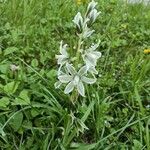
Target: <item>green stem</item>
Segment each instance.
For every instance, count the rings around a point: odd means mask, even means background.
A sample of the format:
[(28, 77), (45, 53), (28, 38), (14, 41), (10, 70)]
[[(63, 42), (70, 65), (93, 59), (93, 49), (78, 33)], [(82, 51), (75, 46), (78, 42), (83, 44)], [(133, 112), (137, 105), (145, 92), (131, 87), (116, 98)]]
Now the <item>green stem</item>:
[(82, 39), (82, 34), (81, 34), (78, 41), (77, 51), (76, 56), (76, 60), (75, 67), (77, 68), (78, 63), (80, 58), (80, 52)]
[(73, 94), (72, 92), (70, 99), (72, 103), (72, 104), (76, 104), (75, 103), (77, 100), (79, 95), (76, 89), (74, 92), (73, 90)]
[[(79, 36), (78, 45), (77, 43), (77, 48), (76, 57), (75, 68), (78, 68), (78, 66), (80, 59), (80, 55), (82, 42), (83, 38), (84, 28), (83, 26), (83, 31), (82, 32)], [(74, 92), (73, 92), (70, 98), (72, 102), (76, 102), (79, 96), (78, 92), (76, 91)], [(84, 19), (85, 21), (85, 16)]]

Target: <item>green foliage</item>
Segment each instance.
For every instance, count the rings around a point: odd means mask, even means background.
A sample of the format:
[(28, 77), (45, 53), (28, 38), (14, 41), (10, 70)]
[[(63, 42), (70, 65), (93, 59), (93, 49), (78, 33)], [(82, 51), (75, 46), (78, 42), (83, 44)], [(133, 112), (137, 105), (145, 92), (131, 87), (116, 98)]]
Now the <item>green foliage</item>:
[[(64, 42), (69, 44), (73, 55), (76, 49), (73, 46), (76, 40), (74, 27), (71, 21), (79, 9), (82, 12), (85, 8), (86, 2), (78, 6), (74, 0), (44, 0), (40, 1), (32, 0), (6, 0), (0, 2), (0, 149), (39, 150), (67, 150), (71, 149), (82, 150), (88, 149), (90, 150), (117, 149), (121, 150), (130, 149), (135, 150), (146, 149), (150, 149), (150, 107), (150, 56), (142, 51), (150, 48), (150, 6), (146, 6), (139, 4), (130, 5), (117, 0), (98, 0), (98, 10), (102, 11), (101, 15), (95, 23), (94, 28), (97, 32), (86, 44), (90, 43), (100, 39), (101, 41), (100, 46), (98, 50), (102, 52), (102, 57), (98, 63), (97, 69), (99, 72), (98, 80), (94, 86), (86, 87), (87, 94), (85, 98), (79, 97), (74, 104), (70, 102), (70, 97), (61, 91), (54, 88), (54, 83), (56, 82), (57, 68), (55, 57), (59, 50), (59, 43), (62, 38)], [(18, 70), (11, 70), (9, 66), (12, 65), (20, 66)]]
[(1, 107), (4, 108), (2, 107), (6, 108), (9, 104), (10, 102), (8, 97), (4, 97), (0, 99), (0, 107)]
[(4, 50), (4, 56), (12, 53), (19, 50), (17, 49), (19, 48), (13, 47), (8, 47), (8, 48)]
[(30, 103), (30, 99), (28, 95), (28, 91), (24, 89), (25, 90), (21, 91), (18, 97), (16, 97), (13, 103), (15, 105), (29, 105)]
[(13, 82), (10, 82), (5, 85), (4, 86), (3, 90), (4, 88), (4, 92), (8, 93), (6, 94), (11, 94), (15, 93), (19, 85), (19, 82), (17, 82), (11, 81)]

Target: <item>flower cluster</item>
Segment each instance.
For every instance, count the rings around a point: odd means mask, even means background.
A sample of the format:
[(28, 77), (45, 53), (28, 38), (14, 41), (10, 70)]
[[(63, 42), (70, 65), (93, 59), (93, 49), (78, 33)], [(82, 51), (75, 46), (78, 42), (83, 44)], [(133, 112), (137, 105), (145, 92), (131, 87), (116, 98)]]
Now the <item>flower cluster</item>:
[(85, 91), (84, 84), (92, 84), (96, 82), (96, 79), (95, 74), (98, 74), (98, 72), (95, 67), (96, 67), (97, 61), (101, 56), (100, 52), (95, 50), (99, 47), (100, 41), (96, 44), (92, 44), (89, 48), (85, 48), (84, 43), (84, 41), (94, 33), (94, 30), (91, 30), (91, 27), (100, 13), (100, 12), (97, 11), (96, 7), (97, 3), (93, 0), (89, 3), (84, 18), (79, 11), (73, 19), (73, 23), (75, 24), (77, 30), (77, 34), (79, 39), (76, 48), (76, 52), (75, 56), (70, 56), (69, 54), (68, 45), (63, 43), (61, 40), (60, 45), (60, 55), (56, 55), (57, 62), (59, 66), (58, 73), (58, 77), (59, 81), (55, 83), (55, 87), (58, 88), (63, 84), (67, 84), (66, 85), (64, 92), (65, 94), (69, 94), (71, 92), (75, 89), (81, 96), (85, 97)]

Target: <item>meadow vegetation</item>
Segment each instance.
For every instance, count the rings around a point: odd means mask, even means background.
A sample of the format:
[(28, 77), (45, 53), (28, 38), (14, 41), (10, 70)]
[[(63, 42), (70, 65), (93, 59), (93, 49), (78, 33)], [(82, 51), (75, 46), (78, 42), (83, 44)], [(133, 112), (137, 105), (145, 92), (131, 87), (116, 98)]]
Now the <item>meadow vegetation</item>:
[(57, 80), (57, 73), (58, 67), (55, 55), (59, 53), (59, 43), (62, 40), (70, 46), (70, 49), (75, 52), (74, 46), (77, 41), (75, 26), (72, 21), (78, 11), (85, 12), (89, 0), (78, 3), (74, 0), (1, 0), (0, 3), (0, 149), (5, 150), (69, 150), (73, 149), (78, 150), (150, 150), (150, 55), (144, 52), (145, 49), (150, 49), (150, 6), (139, 4), (128, 4), (120, 0), (97, 0), (98, 4), (97, 9), (101, 11), (93, 27), (96, 31), (90, 39), (86, 41), (91, 43), (97, 40), (101, 41), (97, 50), (102, 53), (102, 57), (98, 60), (97, 67), (98, 73), (96, 83), (85, 87), (86, 93), (86, 97), (79, 96), (75, 102), (70, 101), (70, 95), (65, 95), (62, 89), (55, 89), (54, 84)]

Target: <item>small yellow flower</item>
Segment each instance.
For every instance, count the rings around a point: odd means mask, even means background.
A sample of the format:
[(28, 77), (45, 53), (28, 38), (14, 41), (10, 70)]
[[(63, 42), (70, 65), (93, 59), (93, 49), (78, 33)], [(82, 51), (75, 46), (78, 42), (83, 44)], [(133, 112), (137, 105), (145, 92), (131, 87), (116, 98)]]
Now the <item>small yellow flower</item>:
[(144, 52), (144, 54), (150, 54), (150, 49), (145, 49)]
[(128, 25), (126, 24), (121, 24), (121, 27), (125, 29), (126, 29)]
[(82, 0), (76, 0), (77, 5), (81, 5), (82, 4)]

